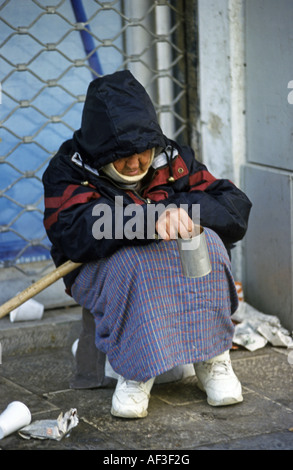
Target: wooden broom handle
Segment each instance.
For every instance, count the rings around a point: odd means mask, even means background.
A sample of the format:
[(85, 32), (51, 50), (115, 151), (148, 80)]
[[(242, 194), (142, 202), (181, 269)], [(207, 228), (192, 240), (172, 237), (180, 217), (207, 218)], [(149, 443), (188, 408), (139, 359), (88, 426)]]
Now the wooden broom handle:
[(76, 263), (69, 260), (28, 287), (11, 299), (5, 303), (0, 307), (0, 319), (22, 304), (64, 276), (78, 267), (82, 265), (82, 263)]

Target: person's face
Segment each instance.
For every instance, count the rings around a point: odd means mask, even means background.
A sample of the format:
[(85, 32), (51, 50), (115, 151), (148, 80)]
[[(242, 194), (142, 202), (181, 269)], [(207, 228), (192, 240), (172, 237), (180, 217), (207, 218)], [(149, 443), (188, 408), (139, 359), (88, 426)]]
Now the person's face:
[(151, 148), (141, 153), (132, 155), (128, 157), (123, 158), (116, 160), (113, 164), (116, 170), (121, 174), (127, 176), (137, 176), (143, 173), (147, 170), (150, 165), (151, 159)]

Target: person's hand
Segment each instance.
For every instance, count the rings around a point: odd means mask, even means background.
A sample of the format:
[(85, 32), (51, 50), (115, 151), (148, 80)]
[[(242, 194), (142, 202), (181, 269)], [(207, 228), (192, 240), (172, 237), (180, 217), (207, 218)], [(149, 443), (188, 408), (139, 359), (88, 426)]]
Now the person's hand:
[(192, 220), (184, 209), (180, 208), (171, 208), (165, 210), (160, 216), (156, 224), (156, 230), (158, 234), (162, 239), (166, 240), (177, 239), (178, 237), (185, 238), (189, 238), (193, 235), (194, 225)]

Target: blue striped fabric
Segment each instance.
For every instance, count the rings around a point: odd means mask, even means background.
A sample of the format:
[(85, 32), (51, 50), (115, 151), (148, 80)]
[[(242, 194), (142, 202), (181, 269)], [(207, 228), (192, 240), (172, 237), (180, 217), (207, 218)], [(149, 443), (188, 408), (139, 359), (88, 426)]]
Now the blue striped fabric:
[(154, 243), (144, 246), (125, 247), (119, 250), (110, 257), (84, 265), (72, 288), (72, 294), (76, 302), (91, 311), (95, 318), (96, 328), (96, 347), (108, 355), (109, 362), (117, 373), (128, 379), (143, 381), (163, 373), (180, 364), (187, 364), (209, 359), (231, 348), (234, 328), (230, 315), (237, 309), (238, 300), (228, 255), (220, 238), (211, 229), (205, 229), (207, 243), (212, 265), (212, 272), (206, 276), (198, 279), (190, 279), (183, 276), (176, 241)]

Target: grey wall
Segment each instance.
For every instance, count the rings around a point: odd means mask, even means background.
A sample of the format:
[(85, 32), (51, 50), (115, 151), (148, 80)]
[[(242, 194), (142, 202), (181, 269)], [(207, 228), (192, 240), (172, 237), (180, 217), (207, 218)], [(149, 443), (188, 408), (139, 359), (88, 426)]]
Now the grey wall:
[(247, 163), (244, 168), (244, 188), (254, 205), (244, 247), (245, 270), (244, 279), (244, 289), (247, 301), (265, 313), (278, 315), (283, 325), (293, 331), (293, 272), (292, 259), (293, 239), (292, 235), (293, 219), (293, 191), (292, 187), (293, 171), (293, 106), (290, 94), (293, 77), (293, 0), (247, 0), (245, 13), (246, 21), (246, 75)]

